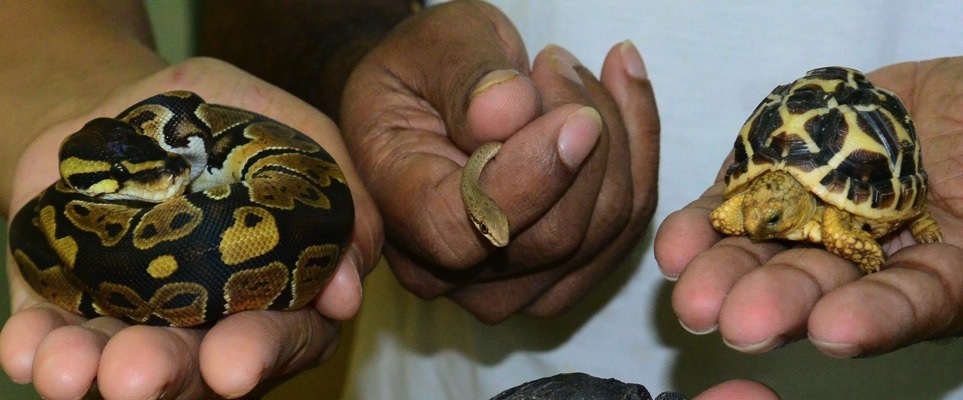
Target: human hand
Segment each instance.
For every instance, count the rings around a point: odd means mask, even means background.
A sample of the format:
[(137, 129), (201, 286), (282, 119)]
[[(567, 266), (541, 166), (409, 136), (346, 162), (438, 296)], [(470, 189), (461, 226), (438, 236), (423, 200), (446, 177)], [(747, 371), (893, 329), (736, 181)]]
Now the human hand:
[[(644, 233), (656, 202), (658, 122), (653, 95), (639, 54), (631, 44), (616, 45), (609, 53), (599, 81), (569, 53), (553, 45), (540, 52), (530, 67), (522, 39), (505, 16), (489, 4), (473, 1), (457, 1), (426, 9), (399, 26), (358, 65), (347, 85), (342, 104), (342, 128), (366, 184), (384, 214), (388, 239), (384, 253), (401, 284), (424, 299), (446, 295), (483, 321), (494, 324), (518, 312), (545, 316), (561, 313), (611, 270)], [(471, 151), (488, 141), (505, 141), (502, 149), (483, 172), (479, 185), (509, 216), (512, 238), (507, 248), (496, 250), (471, 225), (458, 189), (462, 169)]]
[(50, 123), (26, 148), (19, 160), (8, 215), (12, 215), (28, 200), (58, 178), (56, 151), (63, 138), (96, 116), (111, 116), (146, 97), (173, 89), (191, 90), (210, 102), (243, 108), (277, 119), (316, 139), (340, 164), (351, 187), (356, 213), (354, 230), (344, 258), (311, 308), (289, 312), (252, 311), (229, 315), (209, 329), (183, 329), (128, 325), (112, 318), (83, 319), (54, 306), (29, 289), (7, 251), (7, 267), (14, 313), (0, 332), (0, 365), (15, 382), (33, 382), (38, 392), (47, 399), (77, 398), (94, 389), (107, 398), (209, 397), (214, 394), (233, 398), (250, 392), (264, 381), (316, 365), (332, 355), (338, 339), (338, 321), (352, 317), (361, 305), (361, 277), (369, 273), (379, 259), (382, 236), (380, 216), (361, 183), (334, 123), (316, 110), (284, 92), (220, 61), (196, 58), (165, 69), (109, 94), (102, 102), (71, 117)]
[(963, 207), (958, 200), (963, 194), (963, 81), (963, 57), (890, 65), (867, 75), (877, 85), (895, 91), (913, 117), (922, 149), (923, 163), (929, 175), (929, 210), (941, 226), (946, 243), (909, 246), (915, 243), (906, 227), (882, 243), (889, 257), (881, 272), (863, 276), (850, 262), (817, 247), (806, 245), (788, 246), (771, 242), (755, 243), (744, 237), (723, 237), (710, 226), (708, 214), (722, 202), (722, 185), (719, 181), (694, 202), (669, 216), (656, 234), (655, 251), (662, 273), (671, 279), (678, 278), (673, 294), (672, 305), (681, 323), (692, 332), (710, 332), (717, 328), (728, 346), (747, 353), (764, 352), (806, 335), (822, 352), (839, 358), (879, 354), (921, 341), (957, 336), (963, 328), (963, 248)]

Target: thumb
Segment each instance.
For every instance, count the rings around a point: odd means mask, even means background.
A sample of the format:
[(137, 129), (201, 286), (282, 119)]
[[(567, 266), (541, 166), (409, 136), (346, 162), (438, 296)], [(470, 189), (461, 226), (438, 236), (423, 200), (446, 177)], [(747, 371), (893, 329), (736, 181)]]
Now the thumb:
[(484, 2), (469, 1), (449, 3), (429, 8), (397, 27), (371, 56), (410, 90), (415, 97), (423, 99), (436, 111), (444, 122), (450, 139), (465, 152), (469, 152), (484, 142), (505, 139), (536, 117), (540, 109), (538, 94), (529, 76), (529, 64), (524, 44), (512, 23), (496, 8)]

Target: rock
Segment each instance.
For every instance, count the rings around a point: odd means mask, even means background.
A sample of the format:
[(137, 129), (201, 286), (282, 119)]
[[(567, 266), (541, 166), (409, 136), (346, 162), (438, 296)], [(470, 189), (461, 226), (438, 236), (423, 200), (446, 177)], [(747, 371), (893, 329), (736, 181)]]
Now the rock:
[[(607, 400), (611, 399), (628, 400), (652, 400), (651, 396), (643, 385), (623, 382), (612, 378), (606, 379), (596, 377), (583, 373), (570, 373), (552, 376), (531, 381), (507, 390), (495, 396), (490, 400)], [(684, 396), (671, 392), (666, 392), (657, 396), (655, 400), (687, 400)]]

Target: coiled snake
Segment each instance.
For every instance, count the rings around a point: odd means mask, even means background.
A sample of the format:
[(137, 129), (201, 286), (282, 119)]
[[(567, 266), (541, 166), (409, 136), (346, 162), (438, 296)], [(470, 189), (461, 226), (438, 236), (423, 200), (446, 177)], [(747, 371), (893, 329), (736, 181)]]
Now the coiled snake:
[(113, 316), (132, 323), (180, 326), (206, 325), (236, 311), (270, 309), (287, 310), (303, 307), (318, 293), (338, 262), (354, 222), (353, 202), (342, 171), (329, 154), (310, 138), (282, 124), (250, 111), (206, 103), (190, 92), (170, 92), (146, 99), (111, 118), (96, 118), (65, 140), (60, 149), (61, 178), (18, 211), (10, 227), (10, 247), (23, 276), (33, 289), (54, 304), (86, 317)]

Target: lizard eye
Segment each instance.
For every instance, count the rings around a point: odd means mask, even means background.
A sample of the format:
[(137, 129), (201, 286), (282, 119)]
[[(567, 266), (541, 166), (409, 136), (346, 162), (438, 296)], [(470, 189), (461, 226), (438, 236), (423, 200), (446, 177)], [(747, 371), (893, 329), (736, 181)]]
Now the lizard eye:
[(486, 224), (481, 223), (478, 227), (480, 232), (484, 235), (487, 235), (489, 232), (489, 230)]

